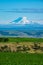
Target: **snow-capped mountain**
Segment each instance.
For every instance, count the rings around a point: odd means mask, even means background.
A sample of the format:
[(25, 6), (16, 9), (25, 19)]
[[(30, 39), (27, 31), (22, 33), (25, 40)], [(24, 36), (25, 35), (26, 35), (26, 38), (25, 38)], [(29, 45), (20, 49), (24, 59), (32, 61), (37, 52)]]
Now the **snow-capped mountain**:
[(6, 29), (10, 28), (16, 30), (25, 30), (23, 29), (28, 30), (26, 29), (31, 30), (43, 30), (43, 24), (39, 24), (38, 22), (34, 22), (30, 20), (29, 21), (27, 17), (19, 17), (17, 18), (13, 21), (9, 22), (9, 24), (4, 25), (0, 25), (0, 29), (3, 28), (8, 28)]
[(13, 21), (9, 22), (9, 24), (4, 25), (0, 25), (0, 36), (10, 36), (23, 37), (35, 37), (39, 38), (37, 37), (43, 38), (43, 25), (29, 20), (28, 19), (27, 17), (20, 17), (18, 18)]
[(33, 20), (28, 20), (28, 18), (26, 17), (19, 17), (17, 18), (13, 21), (12, 21), (9, 23), (13, 26), (17, 26), (15, 25), (20, 26), (31, 27), (43, 27), (43, 25), (37, 22), (31, 21)]
[(20, 17), (15, 20), (10, 23), (17, 24), (32, 24), (33, 22), (28, 20), (27, 17)]

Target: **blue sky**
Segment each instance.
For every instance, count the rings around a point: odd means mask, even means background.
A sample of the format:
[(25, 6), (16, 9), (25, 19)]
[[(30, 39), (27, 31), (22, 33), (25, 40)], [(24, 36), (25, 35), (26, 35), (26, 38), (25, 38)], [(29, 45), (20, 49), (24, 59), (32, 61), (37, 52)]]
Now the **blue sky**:
[(37, 22), (43, 23), (43, 0), (0, 0), (0, 24), (2, 24), (9, 23), (9, 22), (14, 20), (19, 17), (24, 17), (25, 16), (30, 20)]

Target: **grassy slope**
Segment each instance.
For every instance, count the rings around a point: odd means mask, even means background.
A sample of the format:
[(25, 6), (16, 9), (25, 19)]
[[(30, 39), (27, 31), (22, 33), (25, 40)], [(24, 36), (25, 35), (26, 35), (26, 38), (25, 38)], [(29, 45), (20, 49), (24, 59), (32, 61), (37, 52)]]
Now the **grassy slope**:
[(0, 55), (0, 65), (43, 65), (43, 54), (34, 54), (22, 53), (15, 53), (5, 52), (1, 52)]

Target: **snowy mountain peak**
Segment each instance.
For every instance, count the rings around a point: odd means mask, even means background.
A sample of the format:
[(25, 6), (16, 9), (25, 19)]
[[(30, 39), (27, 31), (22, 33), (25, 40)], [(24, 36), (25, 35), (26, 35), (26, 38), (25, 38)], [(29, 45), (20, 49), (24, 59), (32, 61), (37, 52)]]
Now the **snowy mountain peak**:
[(29, 24), (31, 22), (26, 18), (28, 17), (23, 17), (22, 20), (22, 22), (20, 23), (25, 24)]
[(33, 22), (35, 21), (28, 20), (28, 18), (24, 16), (25, 17), (19, 17), (15, 19), (15, 20), (10, 23), (12, 24), (16, 24), (14, 25), (19, 24), (17, 25), (21, 24), (19, 25), (25, 25), (29, 24), (34, 25), (39, 25), (39, 23), (37, 22)]
[(11, 22), (13, 23), (16, 24), (30, 24), (31, 22), (26, 18), (28, 17), (20, 17), (15, 20)]

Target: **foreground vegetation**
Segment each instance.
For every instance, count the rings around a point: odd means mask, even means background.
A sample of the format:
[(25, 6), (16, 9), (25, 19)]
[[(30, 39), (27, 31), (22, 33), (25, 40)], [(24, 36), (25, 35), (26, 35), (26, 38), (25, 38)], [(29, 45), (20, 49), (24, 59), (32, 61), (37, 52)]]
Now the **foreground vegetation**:
[(9, 38), (11, 37), (7, 38), (3, 37), (4, 38), (0, 38), (0, 52), (22, 52), (35, 53), (43, 53), (43, 38)]
[(0, 52), (0, 65), (43, 65), (43, 54), (35, 54), (23, 53), (16, 53), (10, 52), (12, 53), (8, 52), (4, 53), (6, 52)]
[(43, 65), (43, 38), (9, 38), (11, 37), (7, 38), (3, 37), (4, 38), (0, 38), (0, 65)]

